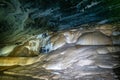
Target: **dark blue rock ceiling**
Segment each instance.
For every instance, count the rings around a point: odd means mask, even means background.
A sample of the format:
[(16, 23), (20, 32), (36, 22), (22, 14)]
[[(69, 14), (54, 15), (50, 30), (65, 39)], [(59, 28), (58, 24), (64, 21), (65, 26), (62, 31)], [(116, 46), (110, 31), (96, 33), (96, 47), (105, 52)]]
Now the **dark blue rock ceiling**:
[(48, 24), (52, 26), (56, 26), (60, 28), (61, 29), (72, 27), (74, 26), (74, 27), (82, 24), (91, 23), (101, 23), (99, 24), (106, 23), (116, 21), (118, 21), (120, 18), (120, 0), (36, 0), (32, 1), (28, 0), (23, 1), (21, 0), (22, 8), (25, 10), (30, 9), (34, 9), (34, 11), (30, 13), (30, 18), (33, 19), (39, 18), (42, 17), (47, 18)]
[[(25, 19), (25, 15), (23, 14), (28, 13), (28, 15), (26, 15), (29, 18), (34, 21), (37, 20), (43, 20), (44, 23), (44, 21), (49, 25), (47, 26), (52, 26), (52, 28), (56, 27), (60, 29), (66, 29), (71, 27), (75, 27), (80, 25), (82, 24), (95, 23), (104, 24), (102, 23), (114, 22), (119, 21), (120, 17), (120, 0), (1, 0), (0, 3), (0, 8), (2, 9), (6, 9), (5, 13), (6, 12), (7, 14), (5, 15), (7, 15), (13, 12), (14, 14), (14, 18), (16, 18), (18, 22)], [(43, 26), (41, 22), (39, 26)], [(21, 22), (17, 24), (24, 23), (22, 22)]]
[[(0, 42), (4, 41), (8, 39), (9, 40), (10, 38), (19, 34), (23, 35), (26, 34), (36, 34), (36, 32), (40, 32), (39, 33), (46, 31), (45, 30), (51, 31), (55, 31), (73, 28), (77, 28), (82, 26), (79, 25), (86, 24), (103, 24), (108, 23), (119, 22), (120, 20), (120, 0), (0, 0), (0, 36), (2, 37), (0, 40)], [(9, 36), (11, 37), (8, 37)]]

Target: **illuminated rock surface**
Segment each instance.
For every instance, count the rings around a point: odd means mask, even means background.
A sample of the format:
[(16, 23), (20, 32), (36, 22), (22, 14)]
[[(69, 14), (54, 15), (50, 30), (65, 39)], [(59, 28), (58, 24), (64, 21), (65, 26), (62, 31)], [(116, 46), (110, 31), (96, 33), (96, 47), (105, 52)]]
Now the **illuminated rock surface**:
[[(47, 55), (43, 61), (44, 62), (40, 61), (31, 65), (21, 67), (17, 67), (12, 69), (9, 69), (5, 71), (2, 72), (5, 74), (20, 76), (24, 76), (27, 79), (29, 75), (29, 77), (35, 79), (41, 79), (46, 80), (46, 79), (50, 80), (56, 78), (62, 80), (69, 80), (81, 79), (85, 80), (87, 79), (91, 80), (95, 80), (99, 78), (99, 79), (110, 80), (115, 80), (116, 77), (112, 69), (113, 68), (117, 66), (118, 62), (117, 59), (120, 58), (116, 56), (119, 54), (120, 47), (116, 47), (116, 48), (108, 46), (105, 47), (101, 46), (70, 46), (68, 47), (59, 49), (55, 51), (54, 51)], [(111, 53), (110, 49), (114, 49), (114, 51), (112, 50), (114, 53)], [(103, 51), (100, 51), (101, 50)], [(43, 69), (44, 68), (46, 69)], [(49, 70), (51, 71), (48, 71)]]
[(0, 0), (0, 80), (116, 80), (120, 79), (120, 21), (120, 0)]
[[(26, 42), (30, 43), (26, 45), (25, 44), (17, 46), (19, 51), (21, 51), (22, 52), (18, 54), (15, 49), (17, 48), (13, 49), (14, 54), (10, 52), (10, 55), (7, 55), (12, 57), (1, 57), (0, 59), (1, 71), (2, 71), (0, 79), (4, 80), (10, 77), (10, 79), (19, 80), (23, 79), (24, 80), (30, 79), (41, 80), (41, 79), (46, 80), (88, 80), (86, 79), (93, 80), (101, 79), (108, 80), (117, 80), (117, 76), (114, 72), (113, 69), (119, 66), (119, 58), (120, 46), (114, 45), (113, 45), (111, 36), (108, 37), (107, 35), (102, 33), (98, 31), (99, 32), (92, 30), (81, 30), (83, 31), (76, 29), (73, 30), (63, 31), (64, 32), (61, 31), (57, 33), (47, 34), (49, 35), (45, 37), (47, 38), (40, 38), (40, 35), (30, 39), (30, 40)], [(40, 56), (33, 57), (32, 56), (34, 55), (28, 55), (32, 57), (29, 57), (24, 57), (28, 54), (28, 51), (32, 51), (35, 52), (34, 47), (36, 51), (42, 51), (42, 53), (40, 52), (37, 54)], [(27, 46), (29, 47), (27, 52), (23, 53), (21, 53), (25, 50), (18, 47), (20, 46), (23, 48)], [(82, 40), (83, 38), (83, 40), (82, 44), (75, 44), (81, 41)], [(42, 45), (40, 45), (36, 46), (37, 42)], [(51, 43), (51, 46), (47, 45)], [(41, 42), (43, 43), (45, 44), (41, 44)], [(40, 48), (44, 50), (40, 50), (40, 49)], [(47, 51), (45, 50), (50, 49)], [(17, 57), (13, 56), (16, 55)], [(69, 42), (66, 41), (69, 40)], [(74, 34), (77, 33), (79, 34)], [(92, 43), (90, 42), (93, 41)], [(23, 55), (25, 56), (21, 56), (22, 55)], [(14, 66), (16, 67), (11, 67)]]

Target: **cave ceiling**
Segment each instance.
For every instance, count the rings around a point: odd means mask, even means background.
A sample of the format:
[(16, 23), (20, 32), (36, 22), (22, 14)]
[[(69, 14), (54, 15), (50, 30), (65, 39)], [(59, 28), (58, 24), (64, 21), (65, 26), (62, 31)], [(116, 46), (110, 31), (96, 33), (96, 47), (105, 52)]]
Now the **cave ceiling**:
[[(28, 26), (33, 26), (37, 28), (40, 27), (44, 28), (42, 29), (51, 29), (49, 27), (52, 27), (53, 30), (60, 29), (58, 30), (73, 28), (71, 27), (76, 27), (83, 24), (96, 23), (101, 24), (119, 21), (120, 17), (120, 0), (33, 0), (1, 0), (0, 3), (0, 22), (2, 25), (9, 26), (15, 26), (13, 27), (20, 26), (22, 30), (26, 25), (28, 29)], [(8, 25), (4, 25), (7, 21)], [(48, 27), (47, 28), (42, 27), (43, 26), (47, 26)], [(10, 28), (6, 28), (7, 31)]]
[(21, 34), (23, 36), (26, 34), (31, 35), (45, 32), (46, 31), (53, 31), (66, 30), (76, 28), (83, 28), (94, 27), (94, 25), (99, 24), (117, 23), (118, 26), (117, 26), (119, 30), (119, 23), (118, 25), (120, 18), (120, 0), (33, 0), (0, 0), (0, 35), (2, 38), (0, 39), (0, 43), (4, 43), (4, 41), (11, 42), (16, 42), (16, 40), (14, 39), (10, 41), (9, 39), (13, 38), (15, 35), (17, 40)]

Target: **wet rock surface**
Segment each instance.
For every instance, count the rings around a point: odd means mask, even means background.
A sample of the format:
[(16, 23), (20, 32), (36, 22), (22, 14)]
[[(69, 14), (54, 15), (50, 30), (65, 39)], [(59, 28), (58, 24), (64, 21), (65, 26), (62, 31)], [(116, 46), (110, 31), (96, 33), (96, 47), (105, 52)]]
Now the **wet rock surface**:
[[(40, 61), (36, 63), (29, 65), (25, 66), (21, 66), (10, 69), (3, 71), (3, 74), (8, 74), (12, 76), (18, 76), (18, 77), (22, 76), (26, 78), (26, 79), (31, 78), (35, 79), (52, 80), (88, 80), (86, 79), (93, 80), (101, 79), (108, 80), (117, 80), (117, 75), (113, 72), (113, 68), (117, 67), (117, 66), (119, 63), (118, 59), (120, 58), (118, 56), (120, 51), (113, 50), (116, 51), (113, 53), (107, 50), (109, 49), (106, 48), (114, 48), (114, 46), (78, 46), (71, 46), (61, 51), (61, 49), (56, 50), (47, 55), (43, 61)], [(100, 52), (97, 52), (101, 50), (104, 50)], [(120, 48), (120, 47), (117, 46), (116, 48)], [(2, 77), (1, 80), (4, 80)]]
[[(114, 70), (116, 69), (114, 68), (119, 68), (120, 58), (120, 46), (113, 43), (113, 40), (111, 36), (115, 36), (113, 34), (109, 34), (111, 35), (109, 36), (105, 34), (107, 32), (101, 32), (97, 29), (87, 30), (71, 29), (73, 30), (62, 31), (55, 33), (48, 33), (48, 36), (41, 38), (44, 36), (40, 35), (38, 35), (33, 39), (32, 37), (28, 42), (27, 40), (28, 44), (24, 44), (20, 45), (20, 46), (24, 47), (28, 46), (27, 49), (34, 52), (34, 48), (35, 46), (35, 50), (40, 51), (39, 48), (40, 48), (44, 47), (45, 53), (43, 50), (42, 53), (38, 53), (39, 56), (31, 57), (19, 57), (20, 55), (18, 54), (24, 54), (22, 53), (16, 53), (16, 57), (9, 56), (9, 60), (6, 56), (6, 60), (5, 58), (1, 58), (1, 62), (0, 65), (2, 66), (0, 70), (1, 70), (1, 74), (0, 78), (1, 80), (5, 80), (8, 78), (15, 80), (26, 80), (30, 79), (37, 80), (99, 80), (118, 80), (119, 76), (119, 72)], [(37, 46), (33, 43), (37, 43), (41, 45)], [(18, 50), (21, 51), (25, 49), (21, 49), (18, 48)], [(81, 43), (83, 44), (76, 44), (77, 42)], [(15, 62), (13, 58), (16, 58)], [(45, 50), (49, 49), (47, 52)], [(19, 59), (17, 62), (17, 57)], [(15, 51), (13, 50), (14, 54), (16, 50)], [(40, 41), (36, 41), (36, 39), (38, 40)], [(14, 65), (13, 67), (10, 65)], [(25, 55), (28, 53), (26, 52), (27, 53), (23, 55)], [(81, 40), (84, 39), (83, 41)]]
[(0, 0), (0, 80), (119, 80), (117, 79), (120, 75), (120, 66), (119, 68), (120, 62), (120, 20), (120, 0)]

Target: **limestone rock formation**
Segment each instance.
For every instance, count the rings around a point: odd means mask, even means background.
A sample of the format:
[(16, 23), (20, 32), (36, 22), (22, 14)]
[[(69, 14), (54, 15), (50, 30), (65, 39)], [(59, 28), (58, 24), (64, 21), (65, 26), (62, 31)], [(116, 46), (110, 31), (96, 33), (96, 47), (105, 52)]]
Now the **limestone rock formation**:
[[(74, 30), (62, 31), (55, 33), (54, 32), (37, 35), (30, 39), (24, 43), (16, 46), (12, 49), (11, 50), (9, 55), (5, 57), (0, 57), (0, 70), (3, 71), (2, 75), (3, 75), (0, 79), (4, 80), (5, 78), (6, 80), (5, 74), (8, 78), (10, 74), (11, 78), (16, 80), (17, 79), (13, 76), (18, 76), (18, 80), (19, 80), (19, 76), (24, 76), (25, 79), (29, 79), (29, 78), (37, 80), (43, 79), (44, 80), (88, 80), (86, 79), (93, 80), (101, 79), (108, 80), (116, 80), (117, 77), (113, 70), (115, 68), (119, 67), (119, 58), (120, 58), (119, 54), (120, 50), (120, 46), (115, 46), (112, 40), (113, 37), (107, 35), (103, 33), (98, 30), (86, 30), (72, 29)], [(34, 56), (37, 54), (39, 56)]]
[[(108, 46), (81, 46), (69, 45), (69, 46), (58, 49), (52, 52), (47, 55), (41, 60), (33, 64), (25, 66), (13, 68), (8, 70), (4, 71), (4, 74), (6, 74), (20, 76), (28, 76), (33, 78), (34, 79), (42, 79), (49, 80), (53, 79), (58, 80), (73, 80), (80, 79), (84, 80), (88, 79), (91, 80), (95, 80), (99, 78), (99, 79), (110, 80), (116, 80), (116, 76), (113, 71), (112, 69), (118, 66), (119, 64), (119, 60), (118, 62), (119, 57), (118, 54), (119, 56), (120, 47)], [(114, 53), (112, 52), (113, 50), (114, 52)], [(50, 72), (47, 72), (48, 71)]]
[(118, 80), (120, 77), (120, 0), (0, 0), (0, 80)]
[(10, 53), (10, 51), (11, 53), (16, 46), (17, 45), (9, 45), (11, 46), (6, 46), (2, 48), (1, 48), (0, 52), (0, 56), (8, 56)]
[(87, 32), (89, 33), (85, 33), (81, 36), (80, 37), (78, 40), (76, 44), (83, 45), (112, 45), (112, 39), (103, 34), (99, 32)]

